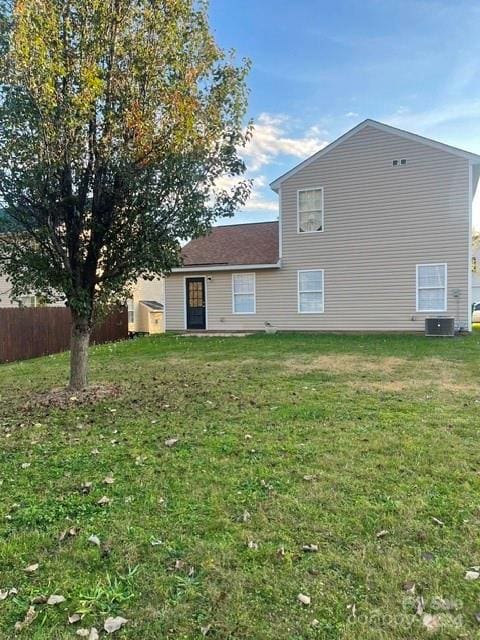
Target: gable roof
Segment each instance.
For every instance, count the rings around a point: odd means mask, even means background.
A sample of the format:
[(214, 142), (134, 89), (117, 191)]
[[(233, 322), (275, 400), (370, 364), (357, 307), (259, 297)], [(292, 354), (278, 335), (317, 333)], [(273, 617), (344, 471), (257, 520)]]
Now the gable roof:
[(279, 231), (278, 222), (261, 222), (256, 223), (229, 225), (214, 227), (209, 234), (193, 240), (183, 247), (181, 253), (183, 260), (183, 267), (223, 266), (246, 265), (273, 265), (279, 262)]
[(325, 147), (297, 165), (293, 168), (272, 182), (270, 185), (273, 190), (277, 192), (282, 182), (310, 164), (319, 158), (325, 155), (355, 134), (368, 126), (375, 128), (381, 131), (399, 136), (406, 139), (421, 143), (465, 159), (475, 164), (480, 164), (480, 155), (465, 151), (441, 142), (416, 134), (370, 119), (366, 119)]

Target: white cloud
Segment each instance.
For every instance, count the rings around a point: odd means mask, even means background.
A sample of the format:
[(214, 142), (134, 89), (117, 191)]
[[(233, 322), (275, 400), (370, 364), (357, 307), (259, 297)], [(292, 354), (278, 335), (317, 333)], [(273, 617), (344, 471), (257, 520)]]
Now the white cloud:
[(359, 117), (359, 114), (356, 112), (350, 111), (345, 114), (345, 117), (350, 118), (355, 118)]
[(397, 127), (411, 129), (419, 131), (428, 130), (436, 126), (442, 125), (446, 123), (469, 118), (475, 118), (480, 117), (480, 100), (454, 102), (438, 106), (422, 112), (414, 112), (404, 107), (402, 107), (395, 113), (386, 118), (385, 121), (390, 124)]
[(317, 128), (312, 128), (299, 137), (288, 136), (289, 118), (285, 116), (262, 113), (255, 122), (253, 136), (241, 153), (245, 160), (249, 171), (256, 172), (279, 156), (292, 156), (296, 158), (306, 158), (328, 144), (318, 136), (320, 132)]
[[(250, 196), (243, 210), (250, 211), (278, 212), (278, 199), (273, 193), (271, 198), (267, 197), (271, 192), (268, 186), (267, 178), (263, 175), (253, 176), (253, 184)], [(233, 189), (235, 185), (239, 183), (243, 178), (223, 176), (216, 181), (216, 188), (229, 191)]]

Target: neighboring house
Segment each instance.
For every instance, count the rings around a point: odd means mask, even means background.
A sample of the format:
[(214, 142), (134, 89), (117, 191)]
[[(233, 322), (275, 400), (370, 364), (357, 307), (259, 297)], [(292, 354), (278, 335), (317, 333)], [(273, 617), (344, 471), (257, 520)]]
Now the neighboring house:
[[(45, 304), (40, 297), (33, 294), (29, 294), (27, 293), (17, 298), (13, 298), (11, 292), (11, 286), (6, 276), (0, 275), (0, 308), (36, 307), (45, 306)], [(48, 305), (49, 306), (64, 306), (64, 301), (58, 301)]]
[(480, 231), (476, 237), (475, 237), (473, 242), (472, 257), (472, 302), (480, 302)]
[(192, 241), (183, 248), (183, 267), (175, 270), (166, 280), (166, 329), (172, 331), (194, 330), (223, 331), (261, 330), (269, 326), (282, 330), (422, 331), (426, 317), (437, 316), (455, 317), (457, 327), (471, 328), (471, 246), (472, 202), (479, 178), (480, 156), (367, 119), (331, 144), (272, 183), (272, 189), (279, 194), (279, 222), (216, 227), (209, 236)]
[(162, 333), (165, 331), (164, 320), (164, 301), (165, 295), (164, 278), (157, 278), (152, 280), (139, 279), (132, 292), (132, 298), (127, 301), (128, 313), (129, 333)]
[[(132, 299), (127, 301), (128, 311), (128, 329), (130, 333), (164, 333), (164, 282), (162, 277), (151, 281), (139, 279), (132, 292)], [(14, 299), (11, 294), (11, 286), (5, 276), (0, 276), (0, 308), (46, 306), (39, 296), (27, 294)], [(48, 304), (48, 306), (64, 306), (63, 300)]]

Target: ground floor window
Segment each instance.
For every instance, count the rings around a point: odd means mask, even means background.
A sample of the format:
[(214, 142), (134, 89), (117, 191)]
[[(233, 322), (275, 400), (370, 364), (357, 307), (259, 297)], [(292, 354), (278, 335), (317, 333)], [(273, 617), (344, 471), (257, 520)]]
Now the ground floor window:
[(255, 291), (255, 273), (247, 273), (245, 274), (232, 274), (232, 301), (233, 313), (238, 314), (254, 314), (256, 310)]
[(130, 298), (128, 301), (127, 299), (128, 319), (128, 323), (133, 324), (135, 321), (135, 316), (134, 301)]
[(306, 270), (298, 272), (298, 313), (323, 313), (324, 309), (324, 270)]
[(417, 265), (416, 270), (416, 280), (417, 284), (416, 301), (416, 308), (417, 312), (443, 312), (447, 310), (447, 265), (443, 263), (439, 264), (427, 264)]

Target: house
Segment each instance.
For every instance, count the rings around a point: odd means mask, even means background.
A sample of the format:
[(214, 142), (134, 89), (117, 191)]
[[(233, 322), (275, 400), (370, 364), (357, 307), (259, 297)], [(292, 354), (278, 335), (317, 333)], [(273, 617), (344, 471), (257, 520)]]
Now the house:
[(156, 278), (152, 280), (139, 279), (134, 287), (132, 291), (132, 298), (127, 301), (128, 311), (128, 327), (129, 333), (163, 333), (165, 329), (164, 324), (164, 278)]
[[(36, 307), (45, 306), (45, 304), (40, 296), (30, 293), (25, 292), (25, 294), (17, 298), (12, 297), (11, 286), (7, 277), (0, 274), (0, 308)], [(64, 301), (59, 300), (47, 305), (50, 306), (64, 306)]]
[(350, 331), (423, 331), (425, 317), (453, 316), (457, 327), (471, 328), (471, 247), (472, 203), (480, 172), (480, 156), (368, 119), (273, 182), (271, 187), (279, 196), (279, 222), (215, 227), (210, 235), (192, 241), (182, 249), (183, 264), (165, 280), (166, 331), (256, 331), (271, 327), (279, 330)]

